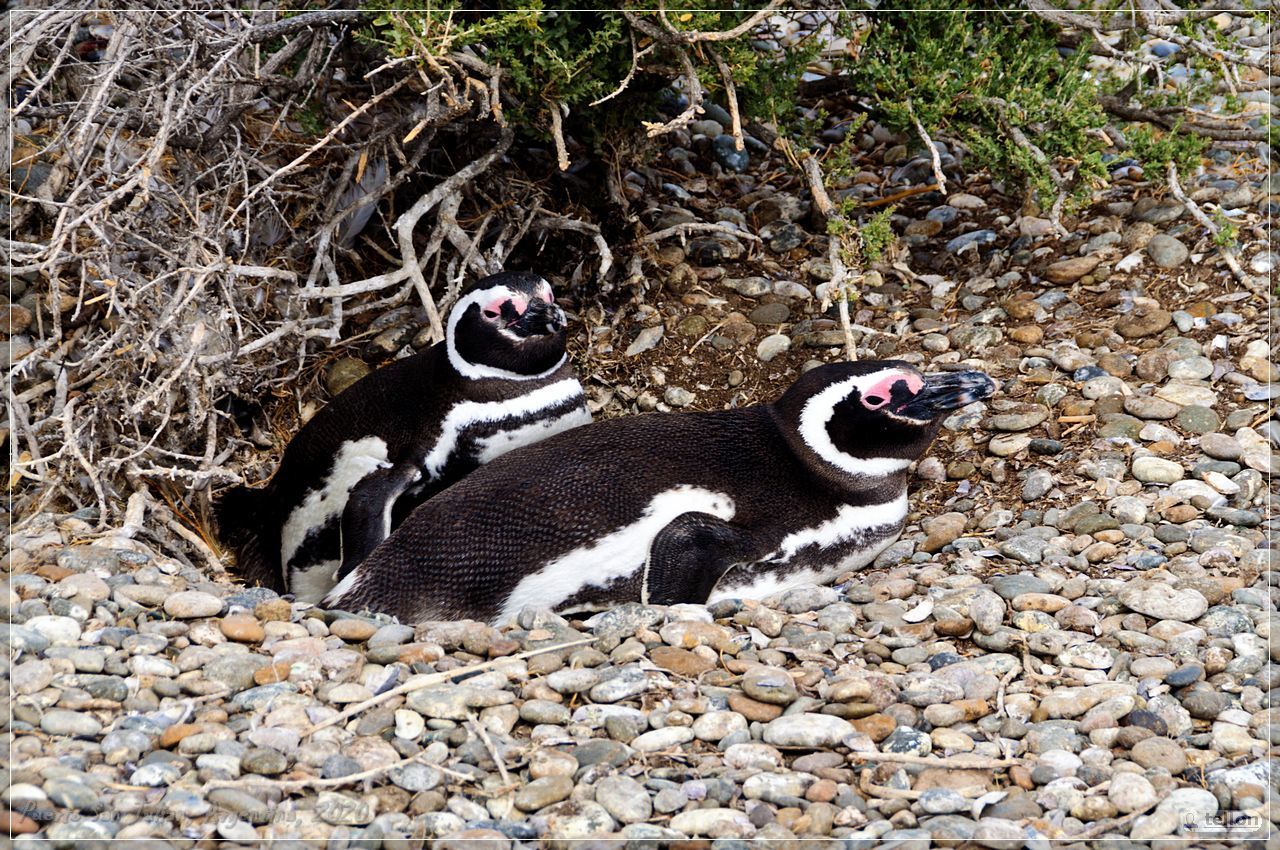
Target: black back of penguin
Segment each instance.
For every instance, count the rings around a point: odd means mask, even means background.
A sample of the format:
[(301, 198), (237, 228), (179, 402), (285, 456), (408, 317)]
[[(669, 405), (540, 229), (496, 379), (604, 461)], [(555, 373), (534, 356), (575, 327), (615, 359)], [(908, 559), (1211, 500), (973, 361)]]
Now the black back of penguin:
[(533, 274), (505, 273), (480, 280), (463, 292), (449, 316), (447, 340), (375, 371), (344, 391), (306, 423), (286, 448), (279, 468), (265, 489), (233, 488), (218, 504), (219, 524), (224, 539), (236, 546), (239, 568), (247, 579), (315, 601), (332, 585), (344, 549), (371, 549), (389, 529), (393, 514), (399, 515), (508, 449), (589, 421), (581, 388), (565, 355), (564, 316), (545, 281)]
[[(657, 414), (601, 422), (507, 455), (421, 507), (321, 603), (335, 608), (384, 610), (407, 621), (469, 617), (502, 622), (526, 605), (575, 611), (653, 596), (644, 583), (656, 540), (711, 541), (685, 563), (721, 569), (724, 552), (743, 564), (764, 560), (784, 549), (790, 532), (822, 529), (843, 511), (856, 514), (863, 506), (875, 518), (876, 539), (859, 538), (867, 546), (891, 543), (905, 515), (905, 469), (927, 448), (937, 430), (938, 412), (990, 393), (991, 382), (983, 375), (947, 396), (904, 363), (890, 362), (828, 365), (805, 374), (776, 404), (705, 414)], [(801, 568), (816, 554), (798, 543), (788, 555)], [(900, 516), (879, 520), (901, 503)], [(846, 391), (852, 381), (864, 392)]]

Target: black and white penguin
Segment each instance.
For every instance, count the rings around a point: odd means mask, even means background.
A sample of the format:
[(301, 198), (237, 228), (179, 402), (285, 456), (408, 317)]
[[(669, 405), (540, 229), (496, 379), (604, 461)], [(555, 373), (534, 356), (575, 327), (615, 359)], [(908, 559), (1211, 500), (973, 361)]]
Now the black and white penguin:
[(506, 455), (420, 507), (320, 603), (326, 608), (388, 612), (406, 622), (468, 618), (502, 624), (528, 605), (562, 612), (599, 610), (624, 602), (667, 604), (764, 597), (797, 585), (829, 582), (846, 571), (865, 566), (898, 536), (907, 513), (907, 468), (927, 450), (948, 411), (993, 394), (996, 384), (981, 371), (924, 375), (900, 360), (825, 365), (805, 373), (774, 403), (721, 412), (654, 414), (599, 422)]
[(341, 569), (349, 570), (379, 544), (412, 508), (503, 453), (591, 421), (583, 391), (565, 351), (565, 313), (554, 301), (550, 283), (532, 273), (501, 273), (480, 280), (464, 291), (448, 316), (445, 341), (379, 369), (351, 385), (304, 425), (287, 446), (278, 470), (265, 488), (236, 487), (224, 493), (216, 507), (221, 536), (236, 548), (239, 570), (245, 579), (293, 593), (298, 600), (317, 603), (333, 586)]

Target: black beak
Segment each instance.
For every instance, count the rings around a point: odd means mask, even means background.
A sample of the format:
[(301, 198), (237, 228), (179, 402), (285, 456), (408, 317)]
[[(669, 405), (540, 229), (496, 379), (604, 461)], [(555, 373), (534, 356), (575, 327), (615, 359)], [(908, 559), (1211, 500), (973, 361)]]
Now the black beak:
[(555, 334), (566, 326), (567, 320), (564, 312), (559, 306), (552, 302), (547, 302), (535, 297), (530, 303), (523, 315), (518, 320), (515, 325), (524, 336)]
[(989, 397), (997, 390), (997, 383), (985, 373), (973, 371), (926, 375), (924, 388), (914, 395), (908, 403), (894, 412), (917, 420), (928, 421), (943, 413)]

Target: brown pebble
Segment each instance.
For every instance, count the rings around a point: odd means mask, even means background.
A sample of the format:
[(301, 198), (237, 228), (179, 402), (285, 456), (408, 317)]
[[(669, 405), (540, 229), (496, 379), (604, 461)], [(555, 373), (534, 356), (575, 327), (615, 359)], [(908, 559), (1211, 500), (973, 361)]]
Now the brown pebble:
[(434, 643), (416, 642), (401, 646), (398, 655), (398, 660), (402, 663), (411, 665), (415, 663), (434, 663), (440, 661), (444, 656), (443, 648)]
[(203, 731), (203, 725), (198, 723), (184, 723), (174, 725), (167, 728), (159, 735), (158, 744), (163, 749), (169, 749), (175, 746), (186, 737)]
[(12, 335), (21, 333), (28, 328), (32, 320), (32, 312), (19, 304), (5, 304), (0, 309), (0, 331), (8, 335)]
[(782, 716), (783, 707), (759, 702), (744, 695), (735, 693), (729, 697), (728, 701), (730, 709), (741, 714), (750, 721), (767, 722)]
[(76, 574), (74, 570), (69, 569), (53, 564), (47, 564), (39, 567), (35, 570), (35, 574), (52, 582), (57, 582), (71, 575)]
[(1098, 359), (1098, 366), (1112, 376), (1122, 377), (1127, 377), (1133, 373), (1133, 364), (1123, 356), (1115, 353), (1107, 353), (1102, 355)]
[(1031, 773), (1029, 769), (1020, 765), (1010, 766), (1008, 773), (1010, 780), (1018, 787), (1028, 791), (1033, 790), (1035, 785), (1031, 777)]
[(981, 771), (969, 769), (956, 769), (928, 767), (920, 771), (913, 784), (913, 790), (920, 791), (936, 788), (945, 788), (953, 790), (957, 790), (978, 785), (984, 785), (990, 782), (991, 776), (990, 771)]
[(292, 618), (292, 605), (289, 601), (279, 598), (273, 598), (257, 604), (254, 609), (254, 616), (260, 621), (266, 622), (270, 621), (289, 622)]
[(561, 653), (550, 652), (537, 655), (526, 660), (526, 669), (531, 677), (544, 676), (563, 667), (564, 661)]
[(254, 673), (253, 677), (256, 684), (261, 685), (272, 684), (287, 681), (292, 666), (285, 662), (278, 662), (258, 668)]
[(1043, 329), (1037, 325), (1026, 325), (1013, 328), (1009, 332), (1010, 338), (1019, 343), (1029, 345), (1035, 345), (1042, 341), (1044, 334)]
[(509, 656), (518, 652), (520, 648), (519, 642), (509, 639), (500, 639), (492, 642), (488, 649), (488, 657), (495, 658)]
[(897, 728), (897, 722), (886, 714), (880, 713), (857, 719), (852, 721), (853, 726), (859, 731), (869, 736), (873, 741), (878, 743), (888, 737)]
[(681, 676), (694, 677), (715, 667), (715, 663), (691, 651), (674, 647), (660, 646), (653, 649), (650, 653), (650, 660), (657, 666)]
[(3, 830), (10, 835), (14, 835), (34, 833), (40, 829), (40, 825), (34, 820), (20, 813), (5, 809), (0, 816), (0, 823), (3, 823)]
[(820, 802), (827, 803), (834, 799), (838, 791), (836, 783), (829, 779), (820, 779), (812, 784), (807, 790), (805, 794), (805, 799), (814, 802)]
[(264, 629), (255, 617), (243, 614), (235, 614), (224, 617), (220, 622), (220, 627), (223, 634), (230, 640), (243, 643), (259, 643), (264, 639), (265, 635)]
[(351, 618), (345, 618), (334, 621), (329, 627), (330, 634), (349, 642), (361, 643), (367, 640), (377, 631), (377, 627), (365, 621)]
[(989, 714), (991, 710), (989, 703), (984, 699), (963, 699), (952, 702), (951, 704), (961, 709), (964, 713), (964, 719), (967, 721), (973, 721), (983, 717)]
[(973, 627), (972, 621), (966, 617), (952, 618), (947, 618), (937, 619), (934, 625), (934, 630), (938, 635), (948, 637), (961, 637), (967, 635)]
[(1180, 524), (1185, 523), (1197, 518), (1201, 512), (1190, 505), (1175, 505), (1166, 509), (1163, 513), (1164, 519), (1171, 523)]

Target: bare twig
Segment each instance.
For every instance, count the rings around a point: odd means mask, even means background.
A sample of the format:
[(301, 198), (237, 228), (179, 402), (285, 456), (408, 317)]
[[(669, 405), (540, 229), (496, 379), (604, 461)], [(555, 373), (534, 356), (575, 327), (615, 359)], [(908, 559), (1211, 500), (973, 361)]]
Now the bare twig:
[(356, 704), (333, 716), (314, 724), (302, 734), (305, 738), (326, 727), (342, 723), (368, 709), (417, 690), (444, 683), (462, 676), (468, 676), (516, 660), (521, 660), (538, 655), (581, 646), (594, 642), (596, 638), (583, 639), (542, 647), (453, 670), (421, 676), (392, 689)]
[(783, 0), (771, 0), (766, 6), (733, 28), (723, 31), (683, 31), (676, 29), (667, 16), (661, 3), (658, 15), (665, 28), (665, 36), (663, 40), (691, 44), (702, 42), (711, 42), (728, 41), (741, 37), (768, 18), (776, 10), (783, 5)]
[(647, 135), (652, 138), (678, 130), (690, 124), (702, 110), (703, 90), (697, 76), (696, 70), (687, 52), (677, 48), (676, 52), (683, 69), (683, 77), (687, 91), (688, 105), (677, 117), (666, 123), (642, 122), (647, 131)]
[(942, 170), (939, 152), (927, 131), (915, 113), (911, 100), (908, 98), (905, 104), (917, 131), (930, 154), (932, 162), (933, 174), (939, 190), (942, 194), (946, 195), (946, 180)]
[(1168, 166), (1167, 179), (1171, 193), (1180, 201), (1200, 224), (1207, 229), (1219, 253), (1234, 276), (1238, 281), (1252, 289), (1257, 289), (1257, 284), (1241, 267), (1231, 246), (1220, 241), (1220, 228), (1185, 193), (1179, 182), (1176, 164), (1171, 161)]
[(735, 85), (734, 84), (731, 70), (720, 54), (711, 48), (707, 48), (720, 73), (725, 90), (728, 108), (731, 118), (731, 132), (734, 139), (736, 150), (740, 151), (744, 149), (745, 144)]
[[(851, 282), (848, 270), (843, 258), (841, 240), (833, 234), (828, 243), (828, 260), (832, 270), (832, 276), (826, 287), (826, 293), (821, 307), (826, 310), (832, 300), (836, 303), (843, 333), (847, 357), (851, 362), (857, 360), (857, 352), (848, 304), (849, 291)], [(826, 218), (844, 222), (846, 227), (853, 227), (852, 223), (845, 221), (833, 205), (825, 188), (821, 167), (816, 157), (809, 155), (804, 162), (804, 167), (812, 195), (820, 213)]]
[(507, 151), (514, 137), (511, 128), (503, 128), (496, 145), (488, 152), (461, 169), (422, 197), (396, 221), (395, 230), (404, 268), (412, 281), (427, 312), (433, 341), (438, 342), (443, 340), (444, 334), (440, 316), (421, 270), (418, 257), (413, 245), (413, 232), (418, 221), (447, 195), (456, 192), (482, 172)]
[(275, 779), (259, 776), (244, 777), (232, 780), (210, 780), (203, 785), (201, 791), (206, 792), (222, 788), (235, 788), (250, 789), (268, 787), (286, 791), (340, 787), (379, 777), (421, 761), (428, 751), (424, 750), (402, 760), (381, 765), (351, 774), (331, 778), (309, 777), (298, 779)]
[(600, 281), (606, 281), (614, 262), (613, 256), (608, 244), (598, 226), (590, 223), (557, 215), (543, 214), (538, 220), (537, 227), (545, 229), (568, 230), (583, 233), (591, 236), (599, 251), (600, 259), (597, 277)]
[(563, 133), (561, 107), (559, 103), (552, 101), (549, 106), (552, 134), (556, 150), (558, 167), (560, 171), (568, 170), (570, 163)]
[(705, 232), (722, 233), (741, 239), (746, 239), (758, 242), (762, 241), (757, 235), (738, 230), (719, 223), (697, 222), (684, 222), (646, 235), (637, 240), (637, 244), (653, 244), (674, 236), (686, 236), (692, 233)]
[(592, 102), (591, 106), (598, 106), (623, 93), (631, 83), (638, 69), (640, 59), (654, 50), (656, 45), (652, 44), (637, 52), (634, 31), (630, 31), (630, 36), (632, 55), (631, 66), (627, 74), (615, 90)]

